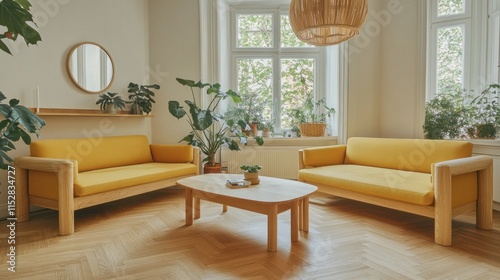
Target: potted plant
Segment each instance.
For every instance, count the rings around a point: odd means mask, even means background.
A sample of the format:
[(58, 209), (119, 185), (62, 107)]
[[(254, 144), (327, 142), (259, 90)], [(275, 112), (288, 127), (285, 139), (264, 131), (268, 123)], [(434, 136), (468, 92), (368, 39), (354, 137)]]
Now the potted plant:
[(466, 134), (465, 129), (470, 121), (471, 107), (468, 105), (466, 93), (462, 92), (444, 92), (436, 95), (433, 99), (426, 103), (425, 110), (425, 119), (423, 127), (424, 133), (424, 137), (428, 139), (456, 139)]
[(131, 112), (133, 114), (142, 114), (144, 113), (149, 114), (152, 110), (152, 106), (155, 102), (153, 98), (155, 94), (151, 89), (156, 89), (156, 90), (160, 89), (160, 86), (156, 84), (150, 85), (139, 85), (131, 82), (128, 86), (128, 93), (132, 93), (127, 97), (132, 101)]
[(469, 136), (474, 138), (495, 139), (498, 133), (500, 126), (500, 113), (499, 102), (500, 84), (491, 84), (476, 97), (470, 101), (471, 106), (470, 115), (472, 125), (468, 127)]
[(102, 93), (100, 94), (97, 102), (96, 101), (96, 105), (100, 105), (100, 109), (103, 111), (107, 113), (114, 114), (116, 113), (116, 109), (121, 109), (122, 111), (125, 107), (126, 101), (122, 99), (123, 98), (117, 94), (119, 93), (106, 92), (108, 93)]
[(260, 122), (258, 126), (258, 130), (262, 131), (262, 137), (270, 137), (274, 129), (274, 120), (265, 120), (265, 119)]
[[(216, 155), (218, 151), (223, 145), (227, 145), (230, 150), (240, 150), (237, 142), (230, 138), (227, 134), (230, 128), (224, 121), (224, 117), (216, 112), (221, 101), (230, 98), (233, 102), (237, 103), (241, 101), (240, 96), (232, 90), (222, 91), (219, 83), (213, 84), (198, 82), (191, 80), (176, 78), (177, 82), (184, 86), (189, 86), (191, 94), (191, 100), (186, 100), (185, 103), (189, 109), (186, 111), (182, 105), (177, 101), (173, 100), (168, 103), (170, 114), (178, 119), (185, 117), (192, 130), (190, 133), (181, 140), (186, 142), (191, 145), (199, 147), (202, 153), (206, 156), (202, 161), (206, 163), (204, 167), (204, 172), (220, 172), (220, 164), (216, 164)], [(194, 89), (198, 89), (203, 90), (205, 87), (207, 95), (211, 96), (211, 100), (206, 108), (201, 108), (196, 101)], [(214, 169), (215, 166), (215, 171), (209, 171), (209, 169)]]
[(293, 118), (298, 124), (300, 131), (301, 136), (323, 136), (326, 128), (326, 118), (331, 116), (335, 113), (335, 109), (328, 107), (325, 98), (319, 99), (315, 101), (312, 93), (309, 93), (306, 98), (304, 102), (303, 106), (296, 108), (292, 109), (291, 112)]
[[(30, 110), (19, 104), (19, 100), (15, 99), (11, 99), (8, 104), (0, 104), (0, 112), (4, 118), (0, 123), (0, 169), (8, 170), (8, 163), (12, 163), (12, 159), (6, 153), (15, 149), (14, 143), (22, 139), (25, 144), (28, 145), (32, 142), (29, 133), (35, 133), (37, 137), (39, 136), (38, 132), (46, 123)], [(6, 99), (5, 95), (0, 91), (0, 102)]]
[(260, 183), (259, 174), (259, 169), (260, 171), (262, 167), (259, 165), (242, 165), (241, 164), (240, 169), (244, 171), (244, 178), (246, 181), (250, 181), (252, 185), (258, 184)]
[[(11, 99), (7, 104), (0, 104), (0, 111), (4, 119), (0, 121), (0, 169), (9, 170), (9, 165), (13, 160), (7, 153), (15, 148), (14, 142), (21, 140), (28, 146), (31, 142), (31, 138), (29, 133), (35, 133), (38, 138), (38, 132), (46, 123), (34, 113), (25, 107), (19, 104), (19, 100), (15, 99)], [(31, 4), (27, 1), (0, 1), (0, 9), (6, 16), (0, 20), (0, 26), (4, 26), (7, 30), (2, 34), (0, 34), (0, 50), (12, 55), (8, 47), (3, 40), (11, 40), (16, 41), (20, 34), (28, 46), (31, 44), (36, 45), (38, 41), (41, 41), (41, 36), (28, 22), (34, 23), (30, 10)], [(0, 103), (8, 98), (0, 91)]]

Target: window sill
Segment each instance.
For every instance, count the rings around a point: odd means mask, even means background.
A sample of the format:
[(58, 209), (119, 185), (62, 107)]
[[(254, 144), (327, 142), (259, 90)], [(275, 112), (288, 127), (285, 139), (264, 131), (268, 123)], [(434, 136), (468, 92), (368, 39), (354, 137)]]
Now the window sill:
[[(291, 138), (277, 137), (264, 137), (264, 146), (324, 146), (333, 145), (337, 144), (337, 137), (295, 137)], [(248, 138), (248, 146), (258, 146), (253, 138)]]

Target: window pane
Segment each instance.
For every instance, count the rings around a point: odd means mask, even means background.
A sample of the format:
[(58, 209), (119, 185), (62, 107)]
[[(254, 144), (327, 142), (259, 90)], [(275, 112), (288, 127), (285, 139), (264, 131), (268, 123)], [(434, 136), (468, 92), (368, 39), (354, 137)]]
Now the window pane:
[(243, 108), (245, 112), (250, 114), (250, 121), (255, 118), (259, 119), (263, 117), (268, 120), (271, 120), (272, 112), (272, 99), (273, 95), (272, 86), (272, 59), (239, 59), (237, 63), (238, 85), (238, 93), (242, 96), (242, 101), (236, 106), (239, 108)]
[(312, 45), (310, 45), (306, 43), (299, 40), (293, 31), (290, 25), (289, 20), (289, 16), (287, 15), (281, 15), (281, 47), (315, 47)]
[(442, 16), (446, 16), (460, 14), (464, 14), (465, 12), (465, 1), (467, 0), (439, 0), (438, 3), (438, 17)]
[(239, 14), (241, 15), (237, 15), (237, 47), (247, 47), (268, 48), (273, 47), (273, 30), (273, 18), (272, 14), (261, 14), (243, 15)]
[(314, 94), (314, 59), (281, 59), (281, 84), (282, 102), (281, 107), (282, 111), (281, 118), (281, 123), (283, 128), (291, 128), (294, 124), (292, 123), (293, 115), (290, 109), (302, 107), (307, 95)]
[(452, 92), (461, 92), (463, 88), (464, 60), (463, 56), (464, 40), (464, 26), (456, 26), (452, 27), (438, 28), (437, 53), (437, 93)]

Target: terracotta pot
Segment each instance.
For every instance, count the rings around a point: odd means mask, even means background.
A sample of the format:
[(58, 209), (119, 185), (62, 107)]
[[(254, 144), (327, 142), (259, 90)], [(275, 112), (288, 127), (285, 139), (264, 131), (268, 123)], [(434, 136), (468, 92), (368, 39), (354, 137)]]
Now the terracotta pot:
[(250, 127), (254, 136), (257, 136), (258, 130), (258, 124), (256, 123), (253, 123), (249, 124)]
[(252, 185), (259, 184), (260, 182), (259, 175), (258, 171), (257, 173), (252, 173), (244, 172), (244, 178), (246, 181), (250, 181)]
[(216, 163), (214, 166), (210, 166), (206, 164), (204, 165), (203, 172), (204, 174), (215, 173), (221, 173), (221, 165), (220, 163)]

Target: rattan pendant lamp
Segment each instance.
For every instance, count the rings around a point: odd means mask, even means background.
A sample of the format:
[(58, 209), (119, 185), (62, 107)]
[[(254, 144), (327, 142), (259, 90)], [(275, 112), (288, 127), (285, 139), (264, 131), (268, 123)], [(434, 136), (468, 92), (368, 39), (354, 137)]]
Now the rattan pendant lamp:
[(300, 40), (313, 45), (319, 46), (334, 45), (350, 39), (359, 33), (361, 27), (365, 21), (367, 14), (368, 7), (367, 0), (291, 0), (289, 15), (291, 26), (294, 32)]

